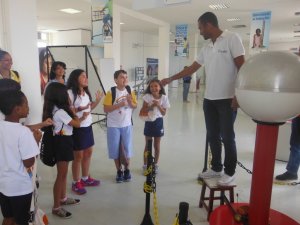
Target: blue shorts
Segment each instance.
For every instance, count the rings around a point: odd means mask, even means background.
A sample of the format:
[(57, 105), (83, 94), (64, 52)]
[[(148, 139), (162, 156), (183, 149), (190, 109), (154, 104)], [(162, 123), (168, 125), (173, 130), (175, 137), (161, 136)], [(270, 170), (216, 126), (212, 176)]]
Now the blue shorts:
[(124, 147), (125, 154), (126, 158), (131, 158), (132, 156), (132, 125), (129, 126), (120, 128), (114, 127), (108, 127), (107, 130), (107, 141), (109, 158), (112, 159), (117, 159), (120, 157), (119, 148), (120, 144), (120, 140), (121, 140)]
[(161, 116), (154, 121), (146, 121), (145, 124), (144, 131), (144, 135), (148, 137), (160, 137), (164, 136), (164, 132), (163, 119)]
[(78, 151), (86, 149), (92, 147), (94, 144), (94, 138), (93, 133), (92, 126), (87, 127), (73, 128), (73, 133), (74, 147), (74, 151)]

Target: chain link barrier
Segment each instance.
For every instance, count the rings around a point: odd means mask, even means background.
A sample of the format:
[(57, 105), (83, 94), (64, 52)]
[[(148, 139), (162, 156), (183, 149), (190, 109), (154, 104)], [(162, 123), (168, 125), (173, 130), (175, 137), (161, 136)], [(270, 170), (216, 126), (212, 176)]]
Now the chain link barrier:
[[(300, 184), (300, 182), (289, 182), (274, 180), (273, 183), (277, 185), (284, 185), (291, 186), (295, 186)], [(249, 174), (251, 174), (252, 176), (253, 173), (250, 169), (246, 168), (241, 162), (237, 160), (237, 165), (239, 166)], [(208, 168), (211, 168), (211, 163), (212, 155), (210, 150), (209, 148), (208, 157), (208, 166), (209, 164)], [(200, 181), (199, 181), (200, 183), (202, 182)]]

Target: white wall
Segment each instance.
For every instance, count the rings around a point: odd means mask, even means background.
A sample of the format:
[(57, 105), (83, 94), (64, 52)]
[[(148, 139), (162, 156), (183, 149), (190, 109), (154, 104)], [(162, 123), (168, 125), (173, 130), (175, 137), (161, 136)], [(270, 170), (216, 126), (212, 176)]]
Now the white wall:
[(130, 81), (134, 81), (134, 67), (145, 67), (146, 63), (146, 58), (158, 58), (158, 35), (152, 35), (141, 32), (133, 31), (135, 32), (121, 32), (121, 64), (123, 69), (127, 71)]
[(22, 90), (27, 97), (29, 103), (30, 113), (27, 119), (27, 124), (33, 124), (41, 121), (42, 108), (40, 83), (38, 58), (37, 37), (36, 26), (37, 28), (37, 23), (36, 0), (25, 1), (13, 0), (3, 0), (1, 6), (1, 16), (3, 16), (1, 26), (5, 26), (5, 33), (3, 36), (4, 47), (6, 51), (10, 52), (14, 63), (12, 67), (20, 73)]
[(3, 4), (3, 0), (0, 0), (0, 48), (3, 49), (5, 48), (4, 43), (4, 24), (3, 20), (4, 12), (3, 13), (4, 8)]
[[(158, 35), (152, 35), (141, 32), (134, 31), (130, 32), (121, 32), (121, 64), (125, 70), (127, 70), (130, 80), (134, 82), (134, 67), (146, 67), (146, 58), (158, 58)], [(194, 35), (189, 35), (190, 51), (189, 57), (182, 57), (174, 56), (174, 52), (173, 43), (170, 43), (170, 63), (169, 67), (170, 75), (174, 74), (180, 71), (186, 65), (190, 65), (194, 60), (195, 55), (193, 50), (196, 48), (200, 48), (202, 45), (201, 43), (200, 46), (195, 46), (194, 41)]]
[(78, 29), (79, 30), (74, 30), (60, 31), (52, 34), (52, 41), (51, 45), (91, 45), (91, 33), (90, 31)]

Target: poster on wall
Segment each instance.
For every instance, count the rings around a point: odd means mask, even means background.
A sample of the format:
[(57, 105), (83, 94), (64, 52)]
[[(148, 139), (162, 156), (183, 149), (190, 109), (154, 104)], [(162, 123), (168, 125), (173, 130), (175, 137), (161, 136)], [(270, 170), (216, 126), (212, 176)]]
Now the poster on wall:
[(258, 52), (267, 50), (269, 46), (270, 22), (271, 24), (271, 11), (264, 11), (262, 12), (256, 12), (252, 13), (252, 17), (250, 35), (250, 46), (249, 46), (251, 51), (258, 51)]
[(41, 95), (45, 94), (44, 93), (45, 88), (49, 80), (49, 76), (53, 60), (53, 59), (49, 53), (49, 51), (47, 55), (47, 49), (45, 48), (38, 48), (39, 54), (39, 65), (40, 77), (40, 81)]
[(92, 21), (92, 45), (101, 46), (105, 43), (111, 43), (113, 40), (113, 0), (92, 0), (92, 13), (91, 17)]
[(188, 34), (188, 25), (186, 24), (182, 24), (180, 25), (176, 25), (175, 43), (175, 49), (174, 56), (177, 56), (188, 57), (189, 51)]
[(146, 73), (147, 77), (157, 77), (158, 75), (158, 59), (152, 58), (147, 58), (146, 61), (146, 69), (147, 67)]

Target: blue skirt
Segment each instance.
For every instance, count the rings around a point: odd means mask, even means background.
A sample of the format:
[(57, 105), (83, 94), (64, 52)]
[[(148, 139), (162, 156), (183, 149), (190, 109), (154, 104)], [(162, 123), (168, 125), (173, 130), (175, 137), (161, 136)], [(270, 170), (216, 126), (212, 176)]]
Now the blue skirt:
[(148, 137), (160, 137), (164, 136), (164, 132), (163, 119), (161, 116), (154, 121), (146, 121), (145, 124), (144, 131), (144, 135)]
[(74, 151), (78, 151), (86, 149), (92, 147), (94, 144), (94, 138), (93, 133), (92, 126), (87, 127), (73, 128), (74, 149)]
[(65, 161), (70, 162), (68, 161), (73, 161), (74, 157), (73, 156), (73, 138), (72, 136), (56, 135), (54, 137), (55, 153), (55, 157), (58, 163), (60, 161)]

